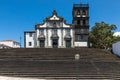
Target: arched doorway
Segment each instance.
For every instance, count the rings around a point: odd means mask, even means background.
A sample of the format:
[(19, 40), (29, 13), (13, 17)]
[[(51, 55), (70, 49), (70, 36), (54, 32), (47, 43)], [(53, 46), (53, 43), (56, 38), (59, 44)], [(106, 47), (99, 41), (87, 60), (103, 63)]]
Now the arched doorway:
[(53, 39), (52, 42), (52, 47), (54, 48), (58, 48), (58, 39)]

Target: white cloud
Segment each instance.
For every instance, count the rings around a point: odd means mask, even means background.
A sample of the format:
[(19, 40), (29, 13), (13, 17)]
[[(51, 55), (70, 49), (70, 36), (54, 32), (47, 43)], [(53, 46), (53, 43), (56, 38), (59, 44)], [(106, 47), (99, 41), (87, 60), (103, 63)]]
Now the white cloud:
[(116, 32), (112, 35), (115, 36), (120, 36), (120, 32)]

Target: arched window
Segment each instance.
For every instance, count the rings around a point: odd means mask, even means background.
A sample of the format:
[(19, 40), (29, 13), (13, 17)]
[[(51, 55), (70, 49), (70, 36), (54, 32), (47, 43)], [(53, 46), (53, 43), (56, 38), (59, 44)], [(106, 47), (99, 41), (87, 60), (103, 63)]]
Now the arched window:
[(78, 15), (80, 15), (80, 11), (78, 9), (77, 14)]
[(84, 9), (82, 12), (82, 15), (86, 15), (86, 11)]

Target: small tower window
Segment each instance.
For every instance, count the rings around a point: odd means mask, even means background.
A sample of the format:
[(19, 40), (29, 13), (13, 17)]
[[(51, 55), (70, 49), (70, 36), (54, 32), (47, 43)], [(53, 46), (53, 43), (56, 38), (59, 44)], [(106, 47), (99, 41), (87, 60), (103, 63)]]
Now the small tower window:
[(80, 24), (80, 20), (77, 20), (77, 24)]
[(80, 17), (80, 11), (78, 9), (77, 13), (77, 17)]
[(83, 33), (84, 33), (84, 29), (80, 29), (80, 32)]
[(86, 15), (86, 11), (84, 9), (82, 13), (84, 15)]
[(80, 11), (78, 9), (77, 14), (78, 15), (80, 15)]
[(83, 40), (83, 35), (80, 35), (80, 40)]
[(83, 20), (83, 25), (86, 25), (86, 20)]
[(77, 20), (74, 20), (74, 24), (77, 25)]
[(78, 16), (77, 15), (77, 11), (75, 10), (73, 14), (74, 17)]

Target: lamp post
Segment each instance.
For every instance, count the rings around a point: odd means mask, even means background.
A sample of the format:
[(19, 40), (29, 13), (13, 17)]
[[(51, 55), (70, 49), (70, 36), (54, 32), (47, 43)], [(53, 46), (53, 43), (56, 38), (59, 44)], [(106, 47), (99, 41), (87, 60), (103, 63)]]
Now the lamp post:
[(78, 64), (79, 58), (80, 60), (80, 55), (79, 54), (75, 54), (76, 66), (76, 80), (80, 79), (77, 77), (79, 77), (78, 70), (79, 72), (78, 66), (79, 68)]
[(21, 47), (21, 41), (22, 37), (20, 35), (20, 49)]

